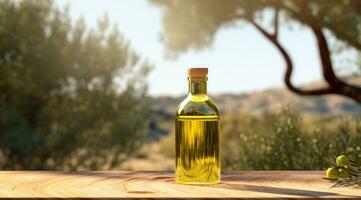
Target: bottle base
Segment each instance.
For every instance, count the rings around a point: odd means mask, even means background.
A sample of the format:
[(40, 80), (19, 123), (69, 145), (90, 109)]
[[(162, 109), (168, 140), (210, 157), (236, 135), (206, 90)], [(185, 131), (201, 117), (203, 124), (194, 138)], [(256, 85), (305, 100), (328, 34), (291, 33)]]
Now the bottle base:
[(212, 185), (219, 184), (221, 181), (220, 180), (216, 181), (205, 182), (201, 182), (193, 181), (195, 182), (191, 181), (193, 182), (186, 181), (182, 181), (176, 180), (175, 182), (176, 184), (189, 185)]

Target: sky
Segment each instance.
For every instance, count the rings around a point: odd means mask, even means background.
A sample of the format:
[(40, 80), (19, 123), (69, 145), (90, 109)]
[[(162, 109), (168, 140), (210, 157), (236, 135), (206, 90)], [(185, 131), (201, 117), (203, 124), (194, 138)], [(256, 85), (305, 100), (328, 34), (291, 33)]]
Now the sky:
[[(131, 47), (143, 57), (147, 58), (154, 67), (148, 76), (149, 94), (154, 96), (171, 95), (179, 95), (187, 92), (186, 69), (191, 66), (209, 67), (208, 90), (211, 94), (234, 93), (257, 91), (272, 87), (284, 87), (283, 81), (284, 65), (283, 60), (275, 47), (269, 42), (255, 29), (250, 25), (243, 25), (219, 30), (216, 36), (211, 48), (198, 51), (190, 51), (180, 55), (177, 59), (172, 60), (165, 58), (165, 45), (159, 40), (162, 29), (162, 13), (160, 8), (153, 6), (146, 0), (123, 0), (119, 1), (113, 0), (54, 0), (59, 7), (70, 6), (70, 14), (73, 20), (83, 17), (89, 27), (95, 27), (99, 18), (107, 14), (111, 23), (116, 23), (121, 33), (130, 41)], [(318, 52), (316, 48), (314, 36), (307, 29), (301, 28), (291, 29), (281, 27), (280, 32), (280, 39), (282, 43), (290, 53), (294, 61), (295, 69), (292, 80), (296, 84), (301, 84), (320, 79), (321, 75), (319, 64)]]

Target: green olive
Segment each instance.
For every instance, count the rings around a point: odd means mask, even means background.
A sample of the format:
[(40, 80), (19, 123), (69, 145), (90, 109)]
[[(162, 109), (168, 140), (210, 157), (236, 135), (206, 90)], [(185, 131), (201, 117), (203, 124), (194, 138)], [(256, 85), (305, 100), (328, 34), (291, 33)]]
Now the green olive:
[(327, 178), (332, 179), (337, 179), (339, 176), (339, 172), (336, 168), (332, 167), (331, 167), (327, 169), (326, 174)]
[(336, 162), (338, 166), (343, 167), (348, 167), (350, 166), (350, 162), (348, 158), (344, 155), (341, 155), (337, 157)]
[(341, 168), (337, 171), (339, 171), (339, 177), (342, 178), (346, 178), (350, 176), (350, 173), (348, 169), (346, 168)]

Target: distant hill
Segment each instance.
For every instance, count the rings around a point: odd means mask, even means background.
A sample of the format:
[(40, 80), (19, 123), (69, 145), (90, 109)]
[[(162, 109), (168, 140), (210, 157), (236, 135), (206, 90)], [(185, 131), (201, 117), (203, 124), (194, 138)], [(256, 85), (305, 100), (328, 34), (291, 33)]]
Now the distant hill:
[[(361, 105), (347, 98), (335, 95), (321, 96), (309, 97), (311, 96), (301, 96), (294, 94), (283, 88), (272, 88), (270, 89), (248, 93), (234, 94), (227, 94), (211, 95), (211, 97), (217, 104), (222, 114), (226, 114), (231, 113), (235, 114), (245, 112), (253, 114), (259, 114), (276, 111), (284, 106), (288, 105), (297, 110), (302, 114), (307, 115), (327, 115), (327, 117), (337, 117), (341, 115), (361, 115)], [(185, 97), (185, 95), (176, 97), (168, 96), (149, 97), (152, 111), (150, 116), (149, 131), (146, 140), (151, 141), (158, 140), (164, 136), (167, 135), (174, 129), (173, 124), (174, 116), (177, 108), (180, 103)], [(316, 82), (304, 86), (305, 88), (316, 87), (321, 87), (323, 83)], [(351, 78), (353, 84), (361, 84), (361, 76)]]
[[(361, 105), (347, 98), (335, 95), (317, 96), (300, 96), (293, 93), (284, 88), (272, 88), (261, 91), (257, 91), (249, 93), (233, 94), (227, 94), (211, 95), (212, 98), (218, 106), (223, 114), (230, 113), (238, 113), (245, 112), (257, 114), (261, 114), (267, 112), (279, 110), (282, 106), (289, 105), (297, 109), (301, 114), (325, 114), (333, 116), (345, 114), (349, 114), (353, 115), (357, 114), (361, 114)], [(169, 96), (160, 96), (158, 97), (151, 97), (152, 110), (166, 117), (169, 115), (173, 116), (179, 103), (186, 97), (184, 96), (173, 97)], [(352, 83), (361, 85), (361, 76), (355, 76), (347, 79), (349, 79)], [(305, 88), (316, 87), (320, 87), (324, 84), (318, 82), (306, 84)]]

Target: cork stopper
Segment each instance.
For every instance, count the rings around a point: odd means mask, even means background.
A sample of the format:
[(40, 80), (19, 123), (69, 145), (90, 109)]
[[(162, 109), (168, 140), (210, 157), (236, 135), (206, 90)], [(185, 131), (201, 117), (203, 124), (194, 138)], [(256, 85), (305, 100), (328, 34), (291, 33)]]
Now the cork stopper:
[(189, 68), (188, 71), (188, 76), (191, 77), (206, 77), (208, 73), (208, 68)]
[(192, 81), (205, 81), (207, 80), (208, 68), (189, 68), (188, 71), (188, 79)]

